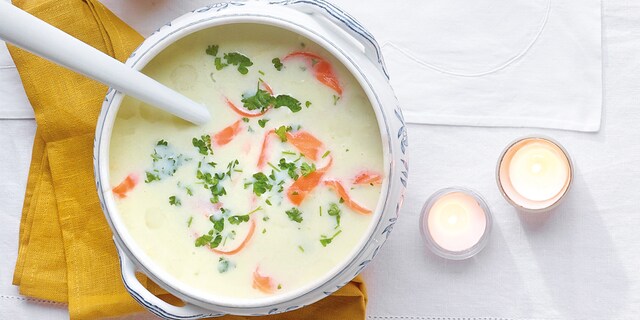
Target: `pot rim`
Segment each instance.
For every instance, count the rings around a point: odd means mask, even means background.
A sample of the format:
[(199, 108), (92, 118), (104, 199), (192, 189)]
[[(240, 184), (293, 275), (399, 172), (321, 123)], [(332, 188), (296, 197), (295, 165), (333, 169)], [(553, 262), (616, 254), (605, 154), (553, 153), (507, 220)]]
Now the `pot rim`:
[[(154, 281), (177, 296), (195, 304), (208, 306), (220, 306), (229, 309), (259, 308), (283, 303), (304, 297), (311, 294), (344, 276), (344, 272), (356, 266), (367, 252), (367, 248), (371, 246), (375, 230), (379, 229), (383, 216), (383, 212), (391, 198), (392, 181), (396, 181), (393, 168), (390, 126), (386, 112), (370, 78), (385, 75), (377, 74), (366, 75), (359, 65), (371, 62), (352, 48), (345, 48), (335, 42), (336, 34), (323, 35), (307, 27), (285, 18), (269, 14), (258, 14), (218, 13), (199, 20), (193, 19), (188, 25), (177, 27), (169, 25), (161, 33), (166, 34), (158, 40), (153, 35), (143, 42), (139, 49), (152, 42), (141, 55), (137, 48), (125, 64), (140, 71), (156, 55), (174, 42), (195, 32), (221, 25), (245, 23), (270, 25), (299, 34), (318, 44), (339, 60), (356, 79), (365, 92), (375, 112), (382, 144), (384, 169), (387, 173), (384, 179), (379, 199), (370, 224), (366, 233), (347, 258), (322, 277), (315, 281), (289, 292), (270, 297), (246, 299), (231, 298), (215, 295), (186, 286), (178, 279), (162, 269), (139, 247), (122, 222), (109, 186), (109, 162), (108, 153), (113, 124), (124, 95), (110, 89), (105, 100), (99, 123), (99, 133), (96, 137), (95, 146), (97, 154), (95, 158), (96, 176), (102, 207), (116, 241), (121, 245), (127, 256)], [(389, 86), (385, 78), (384, 85)]]

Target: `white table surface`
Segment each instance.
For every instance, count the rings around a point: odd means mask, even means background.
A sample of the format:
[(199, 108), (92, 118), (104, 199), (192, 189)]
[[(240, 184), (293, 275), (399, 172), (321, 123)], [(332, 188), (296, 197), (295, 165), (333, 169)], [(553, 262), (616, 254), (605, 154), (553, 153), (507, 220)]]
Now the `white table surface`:
[[(553, 319), (638, 319), (640, 313), (640, 2), (628, 0), (603, 0), (604, 114), (602, 130), (596, 134), (534, 129), (485, 128), (409, 125), (411, 164), (409, 191), (399, 220), (389, 240), (375, 261), (363, 272), (369, 288), (368, 318), (373, 319)], [(68, 315), (63, 305), (35, 301), (19, 295), (11, 280), (16, 253), (19, 220), (35, 125), (31, 111), (10, 58), (4, 48), (0, 48), (0, 247), (7, 248), (0, 259), (0, 319), (66, 319)], [(541, 133), (555, 138), (564, 144), (574, 159), (577, 172), (574, 188), (564, 204), (548, 217), (519, 216), (499, 195), (494, 179), (494, 166), (500, 151), (510, 141), (520, 136)], [(459, 184), (475, 189), (484, 195), (494, 214), (494, 229), (488, 247), (477, 256), (464, 262), (445, 261), (426, 252), (418, 231), (418, 212), (426, 198), (438, 188)], [(148, 34), (158, 26), (181, 12), (186, 5), (167, 1), (135, 1), (104, 0), (109, 7), (143, 34)], [(206, 1), (190, 1), (187, 6), (196, 7)]]

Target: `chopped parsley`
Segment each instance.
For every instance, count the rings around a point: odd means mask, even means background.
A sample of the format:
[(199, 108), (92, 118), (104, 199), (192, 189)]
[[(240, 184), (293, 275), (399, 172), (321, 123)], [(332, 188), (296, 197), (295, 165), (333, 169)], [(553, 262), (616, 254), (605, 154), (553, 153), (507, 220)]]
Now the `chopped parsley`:
[(245, 215), (239, 216), (232, 216), (228, 218), (229, 223), (230, 223), (233, 225), (238, 225), (244, 222), (248, 222), (252, 214), (260, 210), (262, 210), (262, 207), (259, 207), (250, 212)]
[(329, 150), (325, 152), (322, 156), (322, 158), (325, 158), (330, 154), (331, 150), (330, 152)]
[(228, 66), (228, 64), (222, 62), (222, 59), (220, 57), (216, 57), (214, 61), (214, 62), (216, 69), (217, 70), (219, 71)]
[(286, 211), (285, 212), (289, 218), (291, 220), (295, 222), (300, 223), (303, 221), (302, 214), (302, 213), (299, 209), (294, 207), (295, 208), (290, 209)]
[(254, 173), (253, 177), (255, 180), (253, 183), (253, 192), (258, 196), (260, 196), (273, 188), (273, 186), (269, 181), (268, 177), (263, 173), (260, 172), (255, 174)]
[(333, 203), (331, 203), (329, 208), (327, 212), (329, 215), (330, 216), (334, 216), (336, 219), (336, 223), (337, 223), (335, 228), (337, 228), (340, 226), (341, 212), (337, 204)]
[(292, 96), (286, 95), (282, 95), (274, 96), (266, 90), (260, 88), (259, 83), (255, 94), (250, 96), (243, 94), (241, 102), (242, 102), (245, 109), (252, 110), (259, 110), (263, 112), (272, 105), (274, 108), (287, 107), (294, 113), (302, 110), (301, 102)]
[(215, 57), (216, 56), (217, 56), (219, 50), (219, 46), (217, 45), (209, 45), (205, 51), (206, 53), (207, 54)]
[(283, 65), (280, 59), (279, 58), (278, 58), (271, 59), (275, 69), (279, 71), (281, 71), (283, 67)]
[(231, 177), (232, 173), (235, 172), (243, 172), (240, 170), (234, 168), (239, 164), (239, 162), (236, 158), (236, 160), (230, 162), (227, 166), (228, 171), (227, 169), (226, 175), (229, 177)]
[(262, 119), (258, 120), (258, 123), (261, 128), (265, 128), (266, 123), (270, 120), (268, 119)]
[(252, 110), (259, 110), (263, 112), (271, 105), (273, 104), (274, 100), (273, 96), (267, 91), (262, 89), (258, 88), (256, 92), (253, 96), (245, 96), (243, 93), (241, 102), (242, 102), (245, 109)]
[(207, 245), (211, 248), (217, 248), (220, 244), (222, 240), (222, 236), (219, 234), (215, 235), (211, 234), (206, 234), (199, 237), (195, 240), (195, 246), (198, 247), (202, 247), (206, 245)]
[(191, 216), (188, 221), (187, 223), (187, 227), (191, 227), (192, 221), (193, 223), (193, 216)]
[(236, 52), (232, 52), (230, 53), (225, 53), (224, 58), (227, 62), (228, 65), (232, 65), (237, 66), (237, 69), (241, 74), (246, 75), (248, 72), (248, 67), (252, 66), (253, 62), (246, 56), (240, 53)]
[(299, 244), (298, 248), (303, 254), (305, 252), (304, 248), (300, 245)]
[(161, 141), (158, 141), (156, 145), (159, 146), (168, 146), (168, 142), (164, 140), (159, 140)]
[(333, 95), (333, 104), (336, 105), (337, 105), (338, 100), (339, 101), (341, 97), (336, 95)]
[(251, 120), (249, 118), (245, 117), (242, 118), (243, 122), (247, 123)]
[(248, 222), (250, 218), (250, 216), (248, 215), (244, 215), (242, 216), (232, 216), (228, 218), (229, 223), (233, 225), (238, 225), (244, 222)]
[(306, 101), (305, 104), (305, 105), (308, 109), (312, 104), (310, 101)]
[(285, 107), (289, 108), (293, 113), (298, 112), (302, 110), (301, 104), (300, 101), (288, 95), (278, 95), (275, 99), (274, 107), (276, 108)]
[(213, 229), (218, 232), (218, 233), (223, 231), (224, 229), (224, 219), (222, 218), (216, 221), (213, 215), (209, 217), (210, 220), (214, 225)]
[(281, 158), (278, 165), (280, 169), (285, 170), (286, 170), (288, 174), (292, 179), (296, 180), (299, 178), (299, 174), (297, 172), (297, 165), (293, 162), (287, 162), (285, 158)]
[(316, 170), (316, 168), (315, 164), (313, 164), (309, 165), (309, 164), (305, 162), (300, 166), (301, 172), (302, 175), (306, 177), (307, 176), (313, 172), (317, 171)]
[(203, 155), (207, 155), (209, 154), (213, 155), (213, 151), (211, 145), (211, 137), (208, 135), (202, 135), (199, 139), (194, 137), (192, 140), (192, 143), (194, 147), (198, 148), (199, 153)]
[(175, 206), (181, 206), (181, 202), (179, 198), (178, 198), (174, 195), (169, 197), (169, 204)]
[(328, 237), (324, 235), (321, 235), (320, 243), (321, 243), (323, 247), (325, 247), (333, 241), (335, 237), (341, 233), (342, 231), (343, 230), (338, 230), (332, 237)]
[(287, 142), (287, 138), (286, 133), (292, 130), (292, 127), (290, 126), (281, 126), (275, 130), (276, 135), (279, 137), (282, 142)]
[(150, 172), (147, 171), (146, 174), (146, 178), (145, 183), (150, 183), (154, 181), (159, 181), (161, 180), (158, 174), (154, 174)]

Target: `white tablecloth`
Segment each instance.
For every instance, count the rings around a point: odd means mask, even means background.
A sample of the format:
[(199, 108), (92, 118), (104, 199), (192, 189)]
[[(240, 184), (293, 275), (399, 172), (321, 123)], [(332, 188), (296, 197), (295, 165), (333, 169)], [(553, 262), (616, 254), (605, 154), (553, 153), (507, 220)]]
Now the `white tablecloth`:
[[(411, 161), (410, 186), (401, 216), (389, 240), (375, 261), (364, 272), (370, 295), (367, 317), (380, 320), (483, 319), (505, 318), (510, 319), (638, 319), (640, 313), (640, 159), (640, 1), (603, 0), (604, 113), (602, 130), (596, 134), (547, 130), (409, 125)], [(19, 87), (17, 82), (3, 82), (11, 71), (6, 54), (0, 49), (0, 119), (0, 249), (3, 255), (0, 259), (0, 319), (63, 319), (68, 317), (63, 306), (33, 301), (17, 294), (17, 289), (10, 284), (15, 260), (19, 219), (35, 123), (31, 120), (12, 120), (7, 118), (29, 118), (29, 104), (19, 90), (5, 90), (5, 84)], [(519, 215), (500, 197), (494, 181), (494, 166), (500, 151), (512, 139), (532, 133), (542, 133), (553, 137), (563, 143), (573, 157), (577, 172), (574, 188), (564, 204), (549, 216), (535, 218)], [(451, 185), (461, 185), (476, 189), (486, 197), (495, 217), (494, 229), (488, 246), (475, 258), (460, 262), (445, 261), (427, 252), (421, 242), (418, 230), (418, 212), (424, 201), (434, 190)], [(172, 11), (173, 1), (126, 1), (110, 0), (105, 2), (125, 20), (146, 35), (162, 22), (175, 15)], [(142, 18), (143, 24), (135, 25), (134, 17)]]

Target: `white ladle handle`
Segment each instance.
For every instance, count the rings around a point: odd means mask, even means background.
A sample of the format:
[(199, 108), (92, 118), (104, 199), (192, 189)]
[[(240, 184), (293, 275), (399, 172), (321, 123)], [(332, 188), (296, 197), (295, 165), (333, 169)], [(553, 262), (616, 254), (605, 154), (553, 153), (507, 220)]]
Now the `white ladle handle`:
[(85, 75), (148, 104), (159, 108), (195, 124), (203, 124), (210, 120), (210, 114), (204, 106), (195, 102), (139, 72), (131, 68), (77, 39), (37, 18), (4, 1), (0, 1), (0, 37), (6, 41), (53, 62)]

